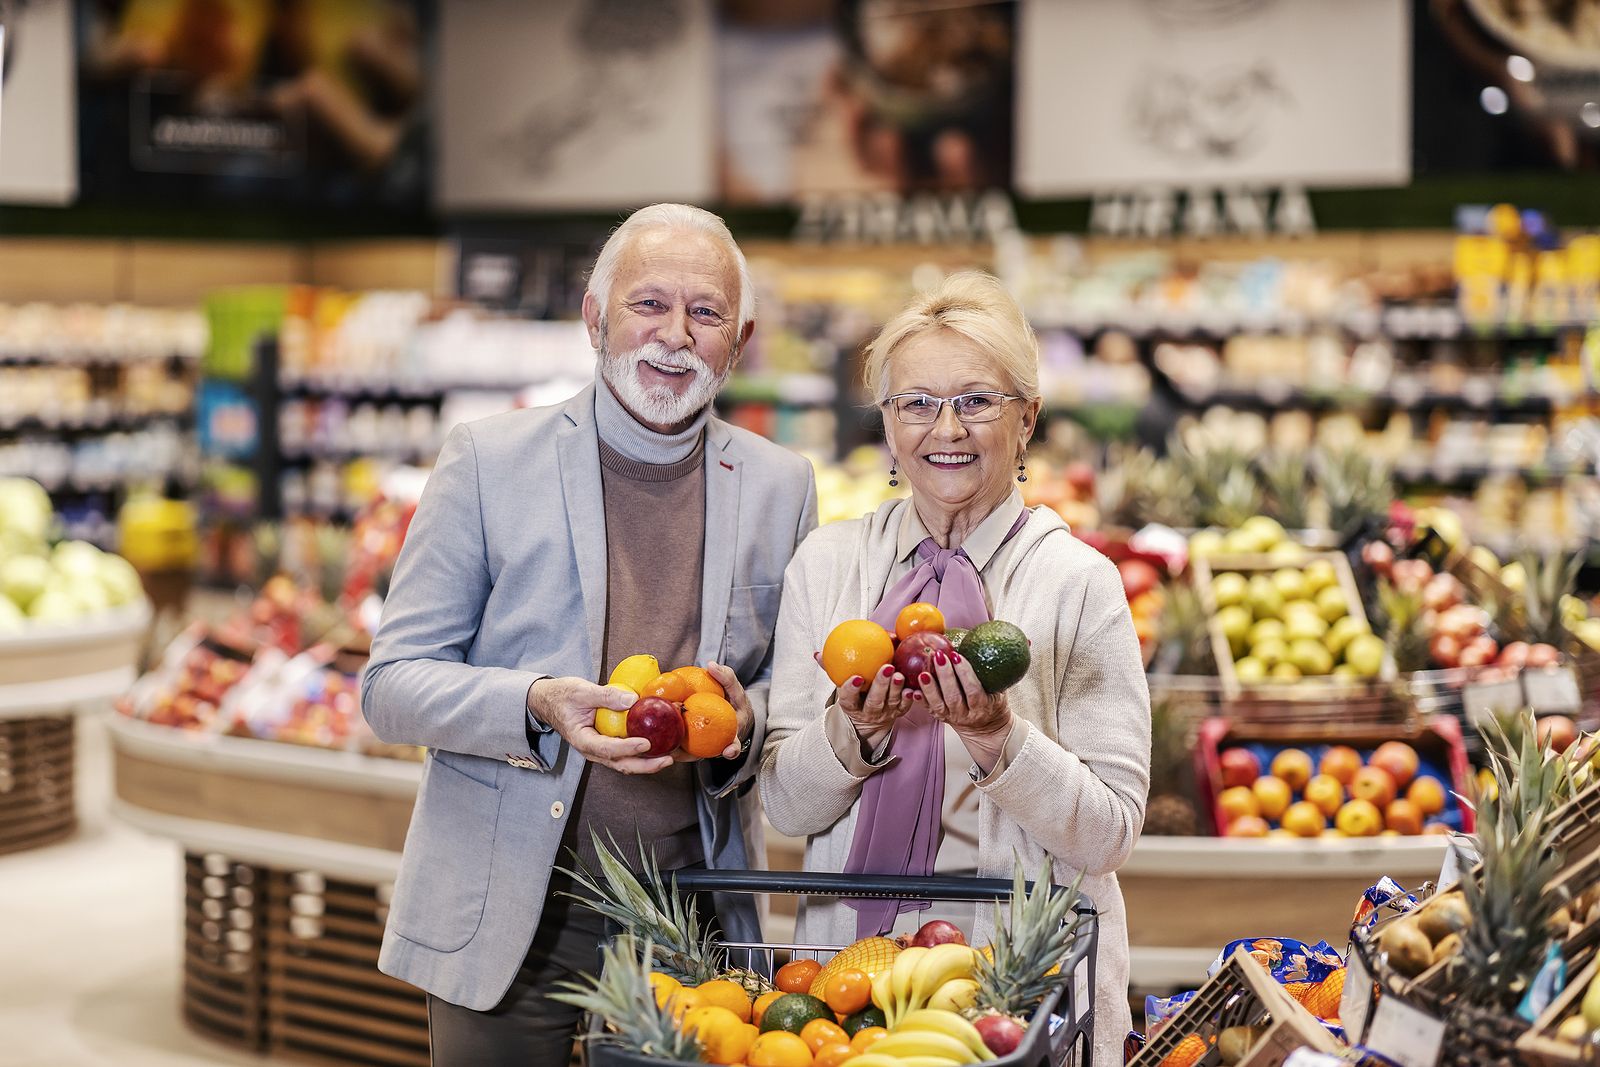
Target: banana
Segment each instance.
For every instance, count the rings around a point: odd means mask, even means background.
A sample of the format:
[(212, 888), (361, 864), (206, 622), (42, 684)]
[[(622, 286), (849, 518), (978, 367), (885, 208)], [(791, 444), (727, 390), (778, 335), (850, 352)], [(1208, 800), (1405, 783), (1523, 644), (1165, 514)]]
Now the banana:
[(978, 983), (972, 978), (957, 978), (946, 982), (934, 991), (928, 1002), (927, 1008), (937, 1009), (947, 1012), (960, 1012), (975, 1005), (978, 992)]
[(886, 969), (872, 977), (871, 988), (872, 1002), (887, 1015), (891, 1012), (893, 1004), (892, 985), (892, 970)]
[(989, 1050), (975, 1026), (964, 1018), (947, 1010), (922, 1009), (908, 1012), (898, 1022), (897, 1033), (916, 1032), (938, 1033), (955, 1039), (963, 1043), (979, 1061), (995, 1060), (995, 1054)]
[(895, 1057), (903, 1060), (910, 1056), (942, 1056), (962, 1064), (976, 1063), (979, 1057), (964, 1041), (940, 1032), (925, 1030), (895, 1030), (872, 1044), (870, 1051), (877, 1054)]
[(923, 947), (913, 946), (903, 950), (895, 960), (892, 970), (891, 988), (892, 992), (892, 1005), (884, 1008), (890, 1029), (892, 1029), (898, 1016), (906, 1010), (910, 999), (913, 976), (922, 959), (931, 951)]
[(912, 979), (907, 1011), (926, 1006), (933, 993), (946, 982), (954, 979), (972, 977), (977, 957), (975, 951), (969, 946), (959, 943), (944, 943), (929, 949), (917, 963)]
[(963, 1062), (940, 1056), (927, 1056), (921, 1055), (901, 1057), (882, 1055), (870, 1051), (852, 1058), (848, 1062), (851, 1067), (954, 1067)]

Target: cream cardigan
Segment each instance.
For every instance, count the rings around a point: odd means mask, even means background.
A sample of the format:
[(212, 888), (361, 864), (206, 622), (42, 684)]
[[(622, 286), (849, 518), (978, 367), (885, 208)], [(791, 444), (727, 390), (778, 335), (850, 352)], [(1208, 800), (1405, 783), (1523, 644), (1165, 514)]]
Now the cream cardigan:
[[(1075, 538), (1053, 511), (1036, 508), (1001, 560), (981, 577), (995, 617), (1015, 623), (1030, 637), (1032, 662), (1026, 677), (1007, 692), (1009, 706), (1027, 735), (1016, 757), (997, 775), (979, 782), (980, 876), (1010, 878), (1015, 850), (1033, 876), (1048, 853), (1057, 884), (1069, 884), (1083, 872), (1083, 888), (1099, 912), (1094, 1060), (1101, 1064), (1121, 1063), (1123, 1038), (1129, 1027), (1127, 933), (1122, 895), (1114, 872), (1129, 856), (1141, 831), (1148, 788), (1150, 737), (1149, 696), (1133, 625), (1115, 566)], [(863, 776), (844, 766), (825, 735), (823, 713), (834, 688), (812, 659), (834, 624), (867, 615), (880, 601), (895, 561), (900, 525), (911, 504), (899, 499), (858, 520), (824, 525), (806, 538), (787, 567), (776, 636), (767, 735), (759, 781), (766, 817), (780, 834), (807, 838), (805, 870), (840, 872), (850, 849)], [(803, 901), (796, 934), (801, 943), (843, 945), (854, 939), (855, 912), (834, 901)], [(975, 944), (988, 940), (988, 912), (980, 907)]]

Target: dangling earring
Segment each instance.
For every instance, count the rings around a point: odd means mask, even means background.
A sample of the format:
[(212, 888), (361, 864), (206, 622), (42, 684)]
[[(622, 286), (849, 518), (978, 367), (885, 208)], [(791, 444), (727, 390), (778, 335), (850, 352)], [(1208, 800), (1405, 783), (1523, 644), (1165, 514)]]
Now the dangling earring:
[(1026, 468), (1025, 460), (1019, 463), (1018, 468), (1017, 480), (1019, 483), (1027, 481)]
[(891, 469), (889, 473), (889, 479), (888, 483), (890, 487), (897, 487), (899, 483), (897, 479), (897, 463), (891, 464)]

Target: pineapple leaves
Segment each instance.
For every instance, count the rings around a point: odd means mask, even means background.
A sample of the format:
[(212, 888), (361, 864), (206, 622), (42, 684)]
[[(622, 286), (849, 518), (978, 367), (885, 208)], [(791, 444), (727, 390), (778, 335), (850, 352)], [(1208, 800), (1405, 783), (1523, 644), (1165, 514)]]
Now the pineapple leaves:
[(1025, 1017), (1061, 979), (1056, 972), (1076, 942), (1085, 917), (1076, 912), (1082, 876), (1068, 889), (1054, 887), (1049, 859), (1045, 861), (1030, 893), (1021, 856), (1015, 856), (1012, 894), (1005, 908), (998, 900), (994, 907), (992, 955), (979, 954), (975, 976), (979, 986), (976, 1008)]
[(646, 1055), (675, 1062), (699, 1062), (702, 1048), (693, 1035), (679, 1031), (668, 1008), (657, 1003), (650, 979), (651, 960), (659, 946), (625, 934), (616, 938), (604, 948), (600, 973), (557, 982), (550, 998), (590, 1013), (606, 1025), (582, 1036), (583, 1040), (619, 1046)]

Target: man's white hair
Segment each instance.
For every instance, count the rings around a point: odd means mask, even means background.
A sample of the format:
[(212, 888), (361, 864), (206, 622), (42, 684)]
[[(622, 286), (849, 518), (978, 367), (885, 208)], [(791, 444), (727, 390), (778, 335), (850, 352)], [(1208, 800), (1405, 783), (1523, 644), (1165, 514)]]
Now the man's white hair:
[(740, 332), (755, 316), (755, 293), (745, 256), (722, 219), (709, 211), (690, 205), (671, 203), (662, 203), (644, 207), (631, 214), (609, 237), (599, 253), (589, 277), (587, 289), (594, 297), (604, 320), (621, 253), (632, 239), (646, 232), (657, 231), (702, 233), (720, 242), (729, 252), (737, 264), (740, 289), (738, 307)]

